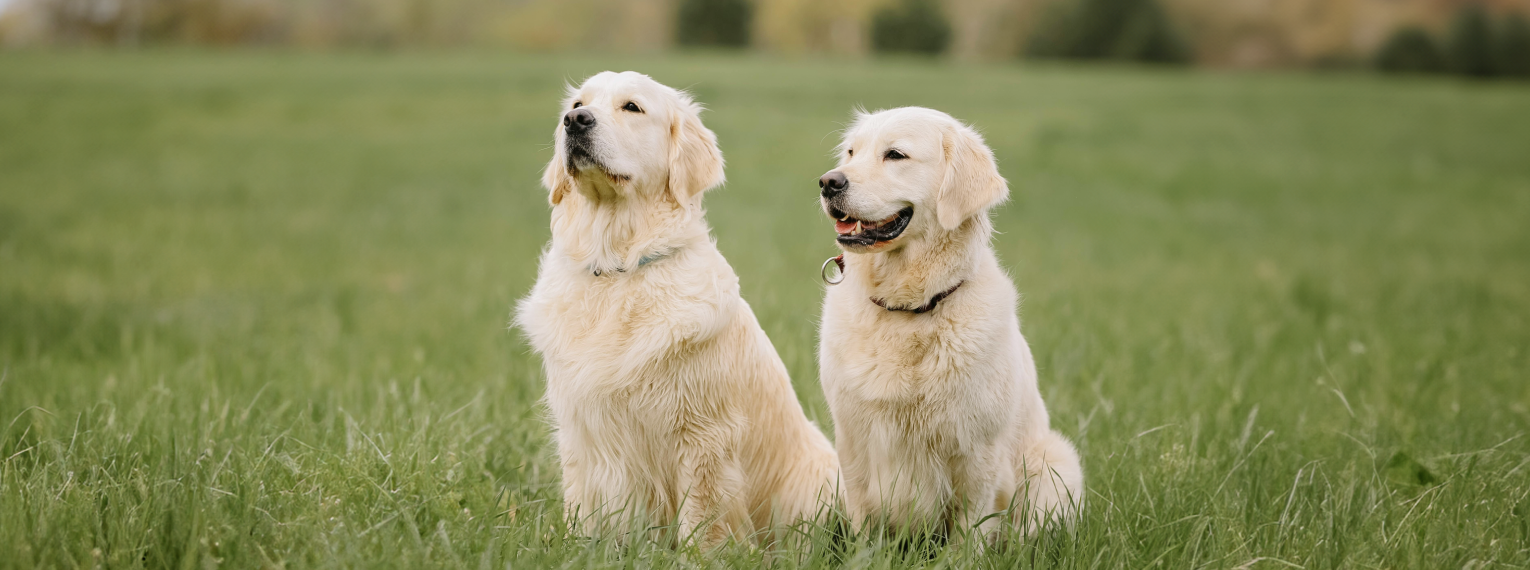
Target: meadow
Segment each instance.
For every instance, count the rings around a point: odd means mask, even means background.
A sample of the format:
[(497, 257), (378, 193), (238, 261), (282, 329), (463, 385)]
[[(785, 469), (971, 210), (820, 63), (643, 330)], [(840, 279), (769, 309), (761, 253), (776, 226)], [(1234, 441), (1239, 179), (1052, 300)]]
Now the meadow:
[[(1347, 568), (1504, 568), (1530, 564), (1530, 85), (1357, 75), (1253, 74), (1031, 64), (959, 65), (916, 60), (809, 61), (715, 54), (656, 56), (524, 56), (490, 53), (102, 52), (0, 53), (0, 568), (612, 567)], [(538, 362), (509, 321), (514, 300), (528, 292), (547, 233), (547, 194), (539, 187), (564, 84), (604, 69), (634, 69), (695, 93), (728, 161), (728, 185), (707, 195), (708, 218), (755, 311), (789, 368), (808, 415), (831, 430), (815, 367), (820, 263), (836, 251), (814, 185), (853, 107), (933, 106), (979, 126), (996, 152), (1013, 199), (997, 211), (995, 245), (1023, 295), (1021, 314), (1055, 426), (1079, 445), (1088, 493), (1078, 526), (984, 553), (952, 547), (927, 558), (865, 536), (834, 550), (824, 529), (804, 529), (818, 547), (805, 551), (730, 546), (716, 553), (586, 541), (563, 534), (558, 468), (538, 400), (544, 388)]]

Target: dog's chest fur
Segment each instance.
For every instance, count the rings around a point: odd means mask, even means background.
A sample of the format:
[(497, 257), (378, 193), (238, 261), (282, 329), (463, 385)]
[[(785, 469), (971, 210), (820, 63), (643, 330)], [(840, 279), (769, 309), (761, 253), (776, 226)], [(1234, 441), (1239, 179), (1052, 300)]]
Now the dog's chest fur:
[(865, 399), (893, 405), (918, 404), (935, 405), (964, 391), (960, 383), (946, 381), (970, 377), (971, 368), (983, 366), (979, 356), (988, 353), (987, 345), (998, 340), (987, 330), (990, 318), (970, 319), (968, 315), (982, 311), (967, 298), (946, 300), (936, 311), (924, 314), (887, 310), (872, 304), (867, 296), (856, 291), (831, 291), (822, 327), (823, 359), (839, 369), (835, 382)]
[(517, 320), (542, 358), (548, 382), (545, 399), (554, 420), (565, 470), (577, 465), (585, 475), (566, 482), (586, 491), (584, 508), (595, 508), (600, 502), (636, 500), (663, 520), (675, 513), (686, 490), (679, 487), (676, 450), (701, 438), (722, 437), (716, 444), (730, 449), (738, 443), (725, 434), (739, 434), (732, 423), (742, 418), (734, 410), (720, 411), (715, 375), (718, 365), (718, 338), (734, 327), (740, 302), (735, 275), (708, 241), (630, 272), (596, 275), (549, 252), (544, 257), (537, 285), (520, 306)]
[(1012, 310), (985, 302), (985, 283), (969, 283), (930, 313), (916, 314), (886, 310), (871, 303), (863, 291), (851, 286), (829, 291), (822, 330), (821, 361), (824, 388), (836, 412), (836, 424), (856, 431), (873, 425), (905, 438), (905, 442), (936, 453), (960, 453), (964, 443), (975, 443), (995, 438), (1013, 412), (1014, 384), (1006, 362), (1000, 362), (1008, 352), (994, 347), (1009, 342)]
[(594, 275), (577, 267), (559, 266), (544, 259), (545, 270), (533, 292), (522, 305), (521, 320), (548, 370), (548, 400), (556, 408), (564, 397), (575, 398), (582, 404), (600, 400), (646, 406), (663, 405), (659, 398), (677, 400), (686, 386), (674, 385), (689, 376), (684, 369), (690, 359), (674, 355), (695, 350), (725, 329), (737, 308), (737, 283), (732, 274), (716, 275), (695, 257), (717, 255), (714, 251), (688, 251), (629, 273)]

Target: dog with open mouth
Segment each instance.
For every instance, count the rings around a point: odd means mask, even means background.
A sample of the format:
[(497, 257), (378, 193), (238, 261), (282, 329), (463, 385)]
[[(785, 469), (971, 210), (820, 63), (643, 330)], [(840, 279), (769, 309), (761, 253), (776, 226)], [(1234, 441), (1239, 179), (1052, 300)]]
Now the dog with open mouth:
[(714, 135), (699, 119), (700, 107), (687, 95), (635, 72), (604, 72), (569, 90), (556, 130), (555, 153), (542, 178), (550, 193), (552, 237), (540, 260), (538, 278), (530, 294), (519, 303), (515, 320), (542, 358), (547, 384), (545, 400), (555, 430), (567, 519), (581, 534), (629, 539), (628, 531), (661, 534), (675, 522), (677, 539), (713, 547), (729, 537), (744, 541), (785, 535), (765, 533), (823, 513), (837, 501), (838, 465), (832, 445), (802, 411), (783, 363), (740, 293), (738, 278), (712, 240), (701, 209), (701, 193), (723, 183), (723, 160)]
[(1016, 290), (989, 244), (993, 232), (988, 210), (1005, 200), (1009, 189), (981, 135), (943, 112), (911, 107), (857, 114), (838, 148), (839, 165), (819, 179), (823, 210), (833, 220), (842, 256), (834, 259), (843, 274), (826, 293), (820, 332), (820, 379), (833, 415), (847, 510), (852, 523), (939, 534), (976, 532), (992, 542), (1006, 523), (1030, 533), (1051, 522), (1071, 523), (1083, 496), (1083, 476), (1078, 454), (1066, 438), (1052, 429), (1038, 386), (1035, 362), (1018, 324)]

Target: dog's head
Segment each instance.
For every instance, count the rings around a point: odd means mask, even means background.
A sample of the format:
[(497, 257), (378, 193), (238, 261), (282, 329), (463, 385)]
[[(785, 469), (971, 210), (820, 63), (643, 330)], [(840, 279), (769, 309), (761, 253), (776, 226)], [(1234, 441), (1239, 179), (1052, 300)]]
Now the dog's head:
[(846, 250), (864, 253), (890, 251), (916, 236), (953, 231), (975, 216), (982, 215), (1009, 195), (1007, 183), (999, 174), (993, 155), (978, 133), (943, 112), (917, 107), (908, 107), (869, 113), (859, 113), (838, 148), (840, 165), (819, 179), (823, 209), (835, 221), (839, 244)]
[(693, 206), (697, 195), (724, 182), (723, 160), (714, 134), (699, 121), (700, 106), (684, 93), (658, 83), (644, 74), (630, 72), (603, 72), (591, 77), (578, 87), (569, 89), (555, 133), (555, 154), (542, 176), (552, 203), (557, 206), (572, 189), (594, 196), (606, 190), (618, 193), (664, 191), (682, 206)]

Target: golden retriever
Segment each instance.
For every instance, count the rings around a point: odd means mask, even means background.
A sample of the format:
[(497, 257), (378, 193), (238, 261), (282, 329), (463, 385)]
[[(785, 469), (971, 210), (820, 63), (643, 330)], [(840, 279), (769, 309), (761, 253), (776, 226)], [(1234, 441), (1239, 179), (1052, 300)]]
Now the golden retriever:
[(547, 380), (546, 396), (562, 470), (566, 514), (581, 532), (597, 535), (678, 525), (679, 539), (711, 547), (728, 538), (750, 539), (759, 531), (813, 516), (833, 501), (838, 485), (838, 465), (832, 445), (802, 411), (782, 361), (739, 293), (738, 279), (711, 239), (701, 206), (701, 193), (724, 182), (723, 160), (714, 135), (699, 119), (700, 107), (686, 95), (635, 72), (603, 72), (568, 93), (556, 130), (556, 151), (543, 176), (552, 206), (550, 243), (542, 255), (535, 287), (518, 305), (516, 321), (541, 356)]
[(993, 232), (987, 211), (1007, 198), (1008, 188), (980, 134), (946, 114), (930, 109), (912, 107), (858, 114), (838, 148), (839, 165), (820, 179), (822, 209), (835, 221), (843, 282), (828, 289), (824, 303), (820, 343), (821, 381), (831, 408), (845, 487), (846, 510), (855, 525), (871, 523), (936, 533), (975, 529), (992, 541), (1006, 520), (1030, 533), (1049, 520), (1071, 521), (1082, 498), (1083, 477), (1078, 455), (1069, 441), (1052, 429), (1037, 384), (1037, 370), (1016, 316), (1017, 292), (988, 243)]

